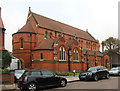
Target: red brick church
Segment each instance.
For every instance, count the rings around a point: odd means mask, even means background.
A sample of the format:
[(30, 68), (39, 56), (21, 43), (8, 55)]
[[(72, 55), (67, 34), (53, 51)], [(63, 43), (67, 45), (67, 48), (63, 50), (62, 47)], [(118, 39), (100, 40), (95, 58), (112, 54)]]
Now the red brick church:
[(99, 51), (99, 47), (100, 47), (99, 43), (88, 31), (84, 31), (82, 30), (71, 26), (52, 19), (46, 17), (35, 13), (33, 12), (29, 9), (29, 13), (28, 14), (26, 23), (22, 28), (12, 35), (13, 41), (12, 39), (13, 51), (13, 55), (18, 58), (22, 58), (24, 60), (24, 64), (25, 68), (44, 69), (46, 69), (54, 71), (71, 71), (75, 69), (76, 71), (85, 70), (92, 66), (97, 66), (102, 65), (107, 67), (108, 69), (110, 66), (109, 57), (108, 55), (104, 55)]
[(0, 50), (5, 50), (4, 43), (4, 41), (5, 37), (4, 39), (5, 35), (5, 32), (6, 28), (5, 30), (4, 26), (1, 15), (1, 6), (0, 8)]

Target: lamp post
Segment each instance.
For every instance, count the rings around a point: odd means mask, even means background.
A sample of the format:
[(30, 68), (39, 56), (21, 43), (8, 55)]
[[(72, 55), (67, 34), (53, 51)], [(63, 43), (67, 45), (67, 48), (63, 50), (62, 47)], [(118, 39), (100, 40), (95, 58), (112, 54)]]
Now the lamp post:
[(71, 71), (70, 62), (70, 52), (71, 48), (69, 48), (68, 51), (68, 71), (70, 72)]

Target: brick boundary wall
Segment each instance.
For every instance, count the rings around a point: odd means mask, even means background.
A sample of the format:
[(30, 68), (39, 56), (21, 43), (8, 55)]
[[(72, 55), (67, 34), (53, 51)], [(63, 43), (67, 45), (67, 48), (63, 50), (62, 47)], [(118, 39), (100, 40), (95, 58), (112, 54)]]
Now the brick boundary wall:
[(2, 81), (2, 84), (7, 84), (14, 83), (14, 72), (7, 72), (9, 73), (4, 73), (0, 74), (0, 78), (3, 78), (1, 79), (0, 80), (1, 83)]

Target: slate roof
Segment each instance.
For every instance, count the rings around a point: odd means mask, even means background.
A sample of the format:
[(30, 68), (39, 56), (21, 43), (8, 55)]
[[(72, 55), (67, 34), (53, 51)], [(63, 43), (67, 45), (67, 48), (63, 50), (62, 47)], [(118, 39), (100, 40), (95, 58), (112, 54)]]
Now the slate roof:
[(18, 31), (16, 32), (30, 32), (35, 33), (35, 31), (31, 25), (30, 23), (26, 23), (26, 25), (25, 25)]
[(60, 32), (71, 35), (85, 39), (92, 41), (95, 41), (96, 43), (96, 39), (92, 36), (91, 37), (91, 33), (90, 35), (87, 31), (84, 31), (82, 30), (71, 26), (60, 22), (58, 21), (56, 21), (52, 19), (45, 17), (41, 15), (39, 15), (35, 13), (31, 12), (33, 17), (34, 17), (34, 18), (37, 24), (38, 22), (39, 26), (45, 28), (50, 29), (55, 31)]
[(43, 39), (34, 49), (34, 50), (43, 49), (53, 49), (53, 45), (55, 40), (53, 39)]

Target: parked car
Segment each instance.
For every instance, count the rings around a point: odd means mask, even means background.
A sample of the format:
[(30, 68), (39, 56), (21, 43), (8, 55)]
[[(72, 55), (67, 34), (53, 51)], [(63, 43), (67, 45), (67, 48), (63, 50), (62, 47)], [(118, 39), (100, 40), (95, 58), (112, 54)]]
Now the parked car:
[(109, 74), (112, 75), (116, 75), (120, 76), (120, 67), (114, 67), (110, 69)]
[(62, 87), (66, 86), (67, 82), (67, 79), (66, 78), (55, 75), (56, 74), (48, 70), (28, 70), (30, 71), (25, 71), (23, 75), (21, 77), (18, 82), (18, 88), (22, 89), (20, 90), (36, 91), (34, 90), (38, 89), (42, 87), (57, 86), (62, 86)]
[(83, 73), (80, 73), (79, 78), (81, 80), (93, 80), (98, 81), (99, 78), (103, 78), (104, 77), (108, 79), (109, 79), (110, 76), (109, 75), (108, 69), (106, 67), (102, 66), (96, 66), (94, 67), (90, 67), (87, 72)]
[[(15, 80), (18, 80), (22, 75), (23, 74), (25, 70), (20, 69), (16, 69), (18, 70), (15, 70), (15, 74), (14, 77), (15, 75)], [(18, 81), (16, 81), (16, 82), (17, 82)]]

